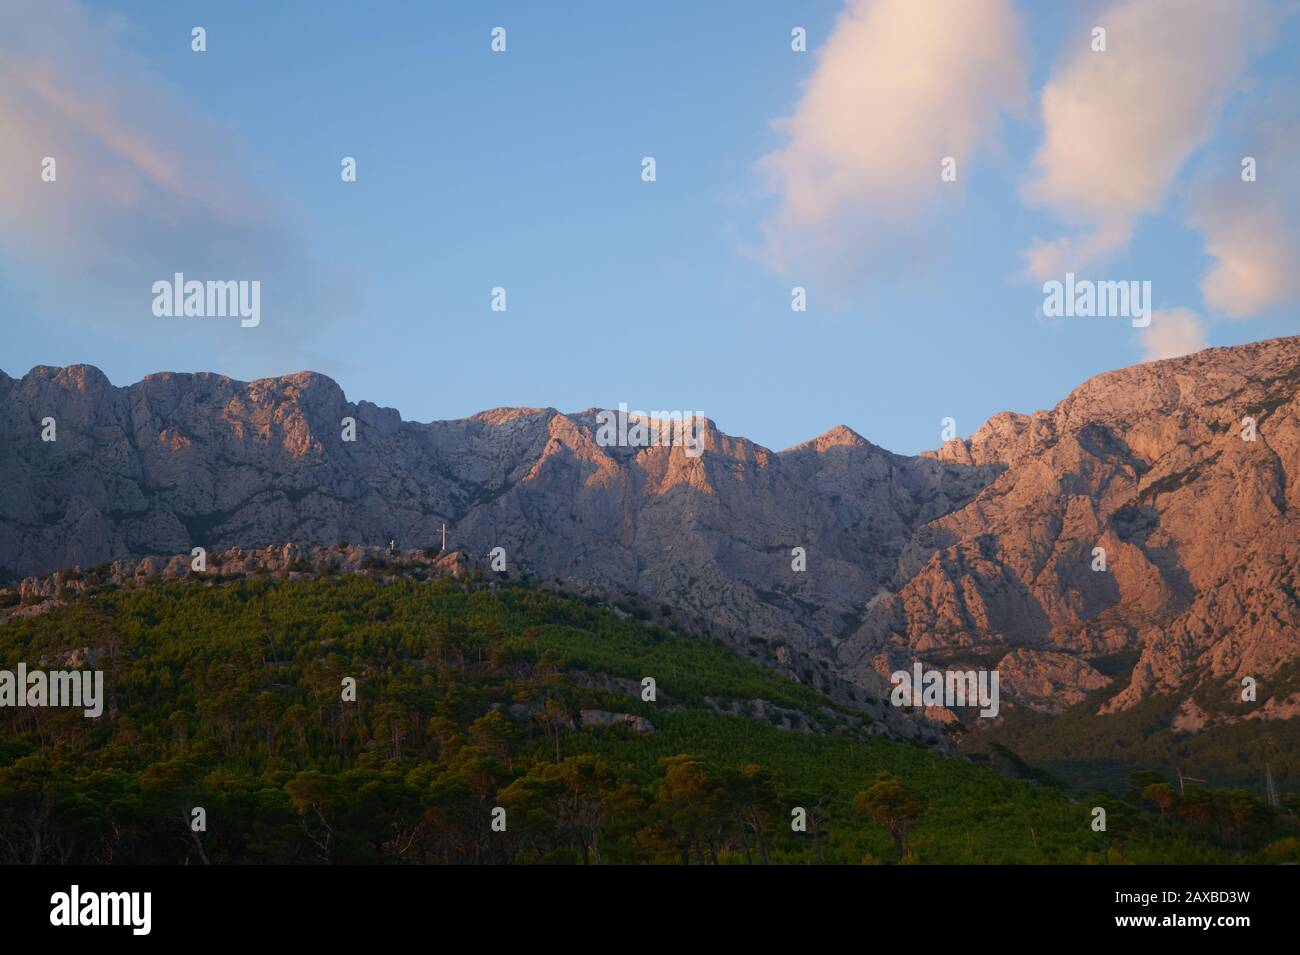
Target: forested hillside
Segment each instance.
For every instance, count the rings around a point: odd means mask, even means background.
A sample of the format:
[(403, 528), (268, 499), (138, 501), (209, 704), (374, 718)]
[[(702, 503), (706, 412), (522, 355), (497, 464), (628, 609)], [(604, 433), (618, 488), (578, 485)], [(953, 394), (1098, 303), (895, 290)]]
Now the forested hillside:
[[(257, 576), (92, 588), (62, 606), (0, 624), (0, 666), (103, 669), (108, 700), (101, 720), (68, 709), (0, 708), (0, 862), (283, 863), (1006, 863), (1300, 861), (1294, 799), (1273, 810), (1241, 791), (1164, 791), (1153, 777), (1118, 795), (1071, 793), (1009, 755), (1014, 775), (882, 735), (867, 718), (714, 643), (680, 635), (571, 596), (526, 587), (493, 588), (454, 578), (372, 574)], [(1107, 809), (1106, 832), (1091, 828), (1095, 806)], [(655, 680), (655, 701), (642, 699), (645, 678)], [(346, 678), (356, 679), (356, 701), (344, 700)], [(196, 833), (191, 824), (200, 806), (207, 826)], [(801, 807), (807, 826), (793, 831)]]

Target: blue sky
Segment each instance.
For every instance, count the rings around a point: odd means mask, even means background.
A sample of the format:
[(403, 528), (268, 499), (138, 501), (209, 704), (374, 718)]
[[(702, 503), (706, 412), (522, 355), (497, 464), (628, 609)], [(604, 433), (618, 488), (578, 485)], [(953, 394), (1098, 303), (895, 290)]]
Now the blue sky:
[[(95, 363), (120, 385), (159, 370), (212, 370), (244, 379), (310, 369), (335, 377), (351, 397), (398, 408), (407, 419), (453, 418), (504, 405), (694, 410), (773, 449), (787, 447), (841, 423), (900, 453), (937, 447), (942, 417), (968, 435), (996, 411), (1048, 408), (1090, 375), (1198, 344), (1225, 345), (1297, 333), (1294, 222), (1269, 210), (1296, 211), (1295, 115), (1285, 104), (1300, 88), (1300, 19), (1287, 4), (1235, 3), (1237, 24), (1150, 30), (1168, 0), (1078, 3), (935, 4), (924, 24), (878, 0), (843, 3), (113, 3), (15, 3), (0, 18), (0, 66), (9, 69), (0, 118), (14, 133), (0, 150), (0, 315), (5, 326), (0, 368), (15, 376), (38, 364)], [(1059, 320), (1042, 316), (1042, 280), (1026, 263), (1034, 242), (1105, 235), (1100, 254), (1069, 251), (1052, 262), (1098, 278), (1149, 280), (1163, 338), (1154, 340), (1122, 318)], [(262, 324), (154, 317), (150, 285), (179, 271), (198, 279), (261, 280)], [(1105, 88), (1114, 72), (1089, 73), (1097, 63), (1151, 77), (1136, 95), (1117, 79), (1094, 131), (1066, 108), (1049, 116), (1043, 91)], [(954, 141), (958, 182), (939, 183), (939, 156), (925, 151), (974, 110), (986, 110), (968, 142)], [(940, 62), (926, 52), (992, 24), (983, 50)], [(1240, 155), (1268, 156), (1252, 192), (1233, 192)], [(836, 210), (820, 220), (799, 210), (800, 182)], [(1093, 200), (1087, 178), (1135, 183), (1120, 196)], [(1106, 53), (1088, 51), (1090, 28), (1112, 23)], [(1072, 164), (1094, 133), (1103, 145), (1081, 171)], [(808, 312), (791, 312), (791, 286), (808, 288)], [(881, 65), (869, 90), (856, 70), (869, 57)], [(926, 172), (881, 169), (882, 151)], [(489, 50), (491, 27), (507, 28), (507, 52)], [(357, 158), (358, 182), (340, 180), (341, 157)], [(807, 29), (808, 53), (789, 49), (793, 26)], [(45, 155), (59, 159), (56, 183), (38, 177)], [(489, 310), (492, 287), (507, 288), (507, 311)], [(191, 28), (207, 29), (207, 52), (191, 51)], [(776, 153), (786, 174), (774, 182), (762, 158)], [(641, 181), (642, 156), (656, 158), (656, 182)], [(1194, 63), (1203, 89), (1177, 71)], [(1067, 144), (1046, 162), (1044, 143)]]

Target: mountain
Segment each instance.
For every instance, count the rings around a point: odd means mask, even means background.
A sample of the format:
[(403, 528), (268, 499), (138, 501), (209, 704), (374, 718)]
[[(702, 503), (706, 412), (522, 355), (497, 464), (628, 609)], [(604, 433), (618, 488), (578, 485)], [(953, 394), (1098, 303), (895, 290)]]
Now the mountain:
[[(1208, 700), (1186, 698), (1174, 722), (1194, 730), (1207, 720), (1206, 705), (1217, 704), (1223, 715), (1285, 717), (1300, 714), (1294, 674), (1270, 681), (1300, 659), (1300, 482), (1300, 338), (1288, 338), (1195, 354), (1100, 375), (1084, 383), (1051, 411), (994, 417), (968, 440), (948, 444), (934, 456), (949, 463), (1002, 469), (974, 500), (925, 526), (912, 545), (925, 562), (893, 593), (870, 608), (862, 627), (836, 649), (841, 663), (851, 669), (936, 653), (1011, 649), (998, 665), (1008, 685), (1038, 708), (1060, 709), (1103, 687), (1115, 688), (1100, 712), (1128, 709), (1152, 694), (1185, 691), (1194, 683), (1210, 691)], [(1136, 653), (1136, 663), (1109, 677), (1089, 663)], [(1240, 706), (1241, 679), (1259, 681), (1257, 705)], [(1106, 572), (1093, 571), (1094, 547), (1105, 549)]]
[[(598, 409), (567, 415), (552, 409), (495, 409), (462, 420), (416, 423), (368, 402), (353, 403), (324, 375), (305, 373), (247, 383), (212, 374), (160, 374), (117, 388), (92, 366), (36, 367), (20, 380), (0, 374), (0, 568), (12, 578), (111, 560), (283, 543), (437, 546), (445, 522), (449, 547), (483, 562), (501, 546), (509, 571), (585, 593), (634, 596), (841, 700), (878, 700), (889, 686), (883, 675), (921, 660), (935, 666), (997, 666), (1010, 705), (1051, 712), (1085, 701), (1099, 713), (1121, 712), (1152, 693), (1179, 695), (1178, 726), (1191, 730), (1215, 721), (1300, 714), (1295, 678), (1300, 650), (1300, 517), (1300, 337), (1203, 352), (1098, 375), (1047, 412), (997, 415), (972, 436), (919, 456), (894, 455), (843, 427), (776, 453), (700, 420), (701, 448), (604, 446)], [(1243, 677), (1258, 681), (1256, 702), (1239, 702)], [(55, 421), (55, 441), (41, 440), (45, 418)], [(1105, 571), (1093, 570), (1095, 547), (1105, 549)], [(355, 419), (355, 441), (343, 440), (346, 418)], [(806, 571), (796, 570), (797, 548), (804, 548)]]

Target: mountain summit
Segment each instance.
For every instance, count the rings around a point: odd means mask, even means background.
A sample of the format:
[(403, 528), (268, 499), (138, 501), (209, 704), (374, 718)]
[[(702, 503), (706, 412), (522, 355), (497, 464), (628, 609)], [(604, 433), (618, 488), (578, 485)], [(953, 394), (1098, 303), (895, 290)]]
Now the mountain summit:
[[(445, 524), (449, 549), (480, 556), (503, 547), (509, 570), (585, 592), (641, 595), (749, 654), (828, 691), (880, 697), (888, 673), (916, 662), (995, 661), (1014, 704), (1052, 711), (1100, 692), (1102, 711), (1123, 710), (1153, 692), (1184, 694), (1179, 719), (1191, 729), (1206, 719), (1198, 700), (1258, 680), (1261, 716), (1283, 717), (1300, 712), (1300, 696), (1282, 677), (1300, 654), (1300, 338), (1284, 338), (1137, 366), (1090, 378), (1049, 412), (995, 415), (973, 435), (917, 457), (889, 453), (842, 426), (778, 453), (700, 421), (701, 454), (679, 446), (605, 446), (598, 438), (597, 410), (497, 409), (459, 420), (416, 423), (368, 402), (350, 402), (332, 379), (309, 372), (245, 383), (215, 374), (157, 374), (120, 389), (92, 366), (36, 367), (19, 380), (0, 374), (0, 574), (13, 578), (116, 559), (278, 543), (438, 545)], [(53, 418), (57, 437), (43, 441), (43, 421)]]

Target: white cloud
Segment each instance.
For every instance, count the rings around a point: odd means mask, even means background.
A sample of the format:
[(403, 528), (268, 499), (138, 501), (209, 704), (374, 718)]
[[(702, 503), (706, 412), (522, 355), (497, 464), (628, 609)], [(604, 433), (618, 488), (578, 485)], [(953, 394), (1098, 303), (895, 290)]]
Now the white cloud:
[(1149, 361), (1178, 357), (1204, 349), (1207, 345), (1204, 323), (1196, 313), (1186, 308), (1156, 310), (1153, 314), (1151, 324), (1141, 331), (1141, 342), (1145, 351), (1144, 360)]
[[(1232, 318), (1248, 318), (1272, 306), (1300, 300), (1300, 179), (1296, 175), (1300, 144), (1300, 117), (1293, 101), (1284, 107), (1280, 97), (1271, 103), (1280, 110), (1270, 111), (1270, 122), (1258, 122), (1236, 155), (1223, 154), (1216, 165), (1220, 173), (1197, 184), (1189, 208), (1189, 223), (1203, 232), (1207, 252), (1215, 262), (1200, 284), (1206, 304)], [(1247, 154), (1256, 161), (1256, 181), (1242, 181), (1240, 161)]]
[[(228, 238), (276, 228), (269, 211), (230, 172), (224, 160), (229, 152), (222, 137), (162, 89), (124, 49), (122, 23), (97, 18), (70, 0), (13, 0), (0, 9), (0, 123), (6, 146), (0, 154), (0, 231), (20, 254), (65, 256), (81, 267), (111, 269), (139, 250), (133, 241), (154, 233), (163, 241), (206, 234)], [(57, 161), (57, 183), (39, 181), (42, 158), (48, 156)], [(134, 235), (125, 231), (126, 219), (137, 224)]]
[(1116, 250), (1126, 246), (1131, 236), (1131, 224), (1121, 219), (1114, 219), (1101, 224), (1092, 231), (1073, 237), (1060, 237), (1050, 242), (1036, 239), (1025, 253), (1028, 275), (1040, 280), (1058, 279), (1067, 272), (1082, 271), (1087, 264), (1104, 259)]
[[(130, 31), (124, 19), (93, 12), (75, 0), (8, 0), (0, 5), (0, 245), (7, 258), (40, 278), (38, 307), (61, 320), (93, 322), (96, 327), (130, 339), (157, 340), (161, 328), (151, 314), (152, 283), (183, 271), (189, 278), (262, 280), (264, 322), (259, 331), (259, 348), (299, 349), (312, 323), (327, 320), (337, 311), (306, 251), (303, 236), (280, 208), (244, 175), (236, 137), (182, 99), (130, 51)], [(189, 322), (184, 334), (229, 342), (224, 325)], [(55, 160), (57, 181), (41, 181), (44, 157)], [(175, 40), (188, 49), (188, 33)]]
[(1029, 202), (1054, 209), (1078, 233), (1051, 241), (1037, 241), (1026, 253), (1029, 274), (1040, 281), (1070, 270), (1078, 272), (1126, 247), (1138, 216), (1158, 209), (1165, 203), (1171, 183), (1192, 152), (1207, 140), (1245, 68), (1251, 43), (1266, 31), (1267, 8), (1261, 0), (1121, 0), (1094, 16), (1093, 23), (1106, 29), (1107, 51), (1093, 52), (1089, 32), (1080, 30), (1073, 50), (1046, 85), (1040, 99), (1045, 138), (1035, 157), (1035, 177), (1024, 189)]
[[(1010, 0), (966, 0), (954, 4), (903, 0), (850, 0), (821, 51), (794, 115), (775, 124), (790, 136), (789, 144), (760, 161), (779, 199), (778, 208), (763, 226), (765, 259), (776, 268), (788, 269), (794, 261), (836, 260), (860, 269), (863, 255), (906, 239), (899, 236), (952, 184), (940, 182), (941, 159), (955, 157), (959, 183), (975, 149), (995, 138), (1001, 111), (1022, 107), (1025, 89), (1021, 28)], [(877, 226), (888, 230), (888, 235), (872, 239)]]

